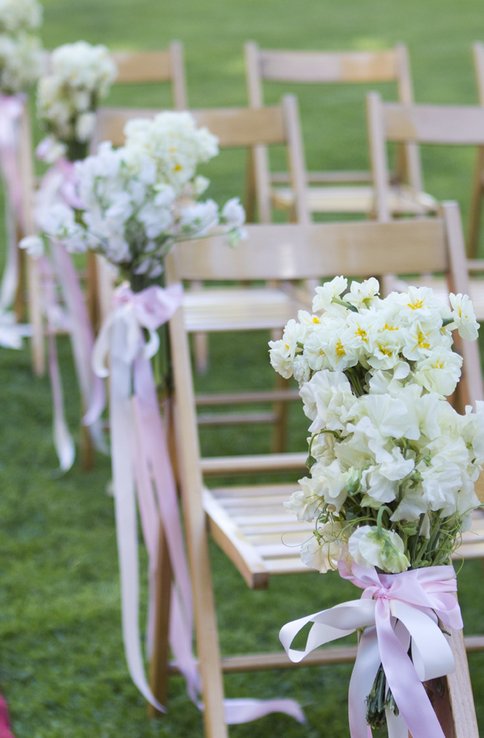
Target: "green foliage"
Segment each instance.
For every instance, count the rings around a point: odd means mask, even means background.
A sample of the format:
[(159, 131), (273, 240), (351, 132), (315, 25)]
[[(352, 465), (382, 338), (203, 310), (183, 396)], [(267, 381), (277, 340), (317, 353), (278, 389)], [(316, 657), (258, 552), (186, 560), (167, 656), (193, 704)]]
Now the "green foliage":
[[(60, 478), (52, 446), (50, 391), (47, 379), (32, 379), (28, 351), (0, 353), (0, 382), (3, 420), (0, 430), (0, 504), (2, 573), (0, 591), (0, 690), (9, 699), (16, 738), (134, 738), (202, 736), (202, 718), (186, 697), (181, 679), (171, 680), (168, 715), (160, 721), (148, 721), (143, 701), (128, 678), (121, 645), (118, 577), (113, 520), (113, 500), (105, 491), (110, 475), (108, 460), (99, 456), (94, 472), (83, 473), (78, 466)], [(481, 4), (472, 0), (458, 7), (449, 0), (365, 1), (300, 0), (296, 5), (285, 0), (182, 0), (170, 3), (151, 0), (45, 0), (44, 42), (49, 47), (82, 38), (121, 49), (158, 48), (177, 38), (185, 43), (189, 96), (192, 106), (244, 104), (245, 98), (242, 45), (249, 37), (268, 47), (293, 48), (363, 49), (384, 47), (401, 40), (409, 46), (418, 101), (471, 103), (477, 101), (469, 46), (481, 22)], [(355, 596), (354, 588), (334, 574), (275, 579), (269, 591), (250, 592), (219, 550), (212, 549), (223, 652), (278, 648), (277, 630), (285, 621)], [(304, 727), (279, 714), (230, 730), (233, 738), (258, 738), (278, 734), (288, 738), (316, 738), (322, 735), (347, 736), (346, 697), (350, 666), (342, 666), (229, 676), (225, 682), (228, 696), (293, 696), (303, 704), (309, 721)], [(364, 114), (361, 103), (362, 89), (308, 87), (300, 93), (309, 164), (357, 169), (365, 166)], [(201, 378), (201, 389), (225, 388), (237, 382), (260, 388), (272, 379), (265, 338), (251, 344), (251, 357), (242, 361), (236, 345), (250, 341), (246, 335), (212, 340), (211, 361), (218, 369), (215, 379)], [(466, 214), (473, 153), (439, 148), (424, 151), (423, 162), (427, 188), (438, 196), (459, 199)], [(265, 429), (206, 431), (203, 446), (211, 453), (268, 449), (269, 439)], [(482, 579), (482, 562), (467, 562), (459, 575), (461, 601), (468, 633), (478, 632), (483, 619), (478, 584)], [(215, 196), (242, 194), (241, 156), (222, 155), (205, 173), (214, 179), (212, 191)], [(67, 340), (59, 340), (71, 428), (77, 427), (79, 406)], [(113, 92), (110, 101), (132, 105), (160, 105), (159, 90), (148, 87)], [(484, 726), (484, 656), (472, 654), (470, 664), (480, 722)], [(291, 448), (304, 448), (306, 425), (295, 408), (290, 441)], [(272, 88), (273, 101), (288, 88)]]

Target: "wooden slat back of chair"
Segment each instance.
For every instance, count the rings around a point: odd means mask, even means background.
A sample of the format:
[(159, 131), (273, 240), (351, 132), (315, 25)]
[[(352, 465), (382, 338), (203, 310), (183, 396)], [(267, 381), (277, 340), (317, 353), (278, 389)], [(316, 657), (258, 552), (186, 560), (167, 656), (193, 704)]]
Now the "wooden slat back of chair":
[[(306, 204), (304, 158), (296, 98), (288, 94), (282, 100), (280, 105), (268, 106), (259, 109), (247, 108), (221, 108), (189, 110), (198, 126), (208, 128), (218, 139), (220, 148), (248, 148), (263, 145), (285, 145), (292, 186), (296, 196), (295, 208), (298, 222), (309, 222), (309, 217)], [(97, 115), (94, 149), (101, 140), (109, 140), (115, 145), (121, 145), (124, 141), (124, 125), (133, 118), (152, 118), (160, 111), (151, 109), (107, 108), (98, 109)], [(265, 171), (256, 171), (256, 196), (261, 220), (270, 221), (270, 184)]]
[(347, 83), (384, 82), (395, 81), (398, 74), (398, 61), (395, 49), (379, 52), (361, 52), (267, 51), (261, 50), (260, 55), (261, 72), (264, 79), (271, 81), (314, 83)]
[(390, 185), (390, 175), (386, 143), (442, 144), (447, 145), (484, 145), (484, 107), (474, 106), (430, 105), (405, 105), (383, 102), (379, 94), (373, 91), (367, 95), (367, 115), (370, 150), (376, 199), (376, 212), (379, 219), (388, 220), (390, 217), (388, 192)]
[(484, 108), (475, 106), (433, 105), (414, 105), (410, 106), (387, 103), (381, 103), (383, 116), (383, 123), (387, 141), (398, 142), (412, 141), (424, 144), (464, 145), (484, 145)]
[(184, 109), (188, 106), (184, 62), (183, 47), (181, 43), (176, 41), (171, 43), (167, 49), (150, 51), (122, 52), (113, 52), (112, 57), (118, 68), (117, 84), (141, 84), (145, 83), (170, 82), (172, 87), (173, 108), (178, 109)]
[[(280, 51), (260, 49), (256, 43), (248, 42), (245, 46), (245, 51), (248, 97), (251, 105), (257, 107), (264, 104), (263, 82), (310, 83), (348, 83), (352, 84), (396, 82), (399, 102), (406, 103), (413, 103), (413, 89), (407, 47), (399, 43), (392, 49), (370, 52), (358, 52)], [(406, 143), (403, 147), (398, 165), (399, 177), (407, 177), (415, 191), (422, 191), (421, 165), (418, 149), (413, 143)]]
[[(289, 280), (323, 278), (342, 273), (353, 276), (422, 273), (435, 271), (447, 273), (450, 291), (468, 293), (467, 271), (459, 212), (456, 203), (448, 203), (443, 208), (443, 218), (422, 219), (407, 221), (295, 225), (291, 224), (283, 225), (248, 226), (248, 240), (230, 248), (223, 237), (179, 244), (168, 259), (167, 273), (170, 280)], [(464, 356), (465, 376), (462, 390), (465, 402), (483, 399), (483, 393), (477, 342), (463, 342), (460, 348)]]

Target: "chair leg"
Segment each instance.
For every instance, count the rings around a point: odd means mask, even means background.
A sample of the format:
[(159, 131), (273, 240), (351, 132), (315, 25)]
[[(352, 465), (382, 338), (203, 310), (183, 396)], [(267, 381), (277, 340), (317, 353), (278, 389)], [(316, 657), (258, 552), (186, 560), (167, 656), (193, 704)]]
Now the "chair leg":
[(28, 289), (28, 302), (29, 320), (32, 332), (31, 339), (31, 350), (33, 371), (36, 376), (44, 376), (46, 366), (45, 351), (45, 342), (42, 299), (42, 289), (41, 276), (39, 264), (34, 258), (26, 257), (26, 266)]
[[(94, 465), (94, 447), (91, 435), (89, 430), (81, 421), (80, 430), (80, 452), (81, 466), (84, 471), (89, 471), (93, 469)], [(86, 411), (83, 404), (81, 402), (81, 417), (83, 417)]]
[[(272, 436), (272, 449), (273, 453), (281, 453), (285, 451), (287, 446), (288, 410), (289, 412), (288, 403), (283, 401), (278, 401), (273, 404), (273, 409), (275, 420)], [(287, 381), (277, 374), (276, 383), (276, 389), (283, 389), (287, 388)]]
[(209, 346), (208, 335), (205, 333), (195, 333), (193, 337), (196, 370), (198, 374), (204, 374), (207, 372), (209, 364)]
[(25, 321), (27, 316), (27, 306), (26, 304), (28, 292), (26, 281), (27, 281), (26, 266), (27, 255), (24, 250), (17, 248), (17, 260), (18, 278), (14, 306), (14, 311), (17, 322), (21, 323)]
[(195, 618), (196, 636), (202, 686), (202, 695), (204, 707), (203, 713), (206, 738), (228, 738), (228, 730), (225, 722), (224, 707), (223, 677), (219, 645), (214, 599), (206, 538), (204, 533), (198, 542), (193, 541), (191, 561), (192, 578)]
[(252, 151), (248, 151), (247, 154), (246, 177), (245, 190), (245, 199), (244, 204), (246, 215), (246, 220), (249, 224), (255, 222), (256, 218), (256, 205), (255, 182), (254, 155)]
[(100, 322), (101, 318), (100, 314), (99, 295), (99, 280), (97, 258), (95, 254), (89, 251), (86, 258), (87, 300), (88, 312), (90, 321), (96, 334), (100, 326)]
[[(155, 601), (155, 616), (153, 638), (153, 647), (150, 666), (150, 685), (153, 694), (161, 704), (166, 705), (167, 701), (168, 683), (169, 639), (169, 630), (172, 580), (172, 571), (169, 553), (163, 528), (160, 522)], [(151, 703), (148, 707), (149, 717), (153, 718), (161, 715)]]
[(483, 183), (484, 171), (484, 147), (478, 149), (472, 189), (469, 220), (469, 227), (467, 251), (470, 258), (476, 258), (479, 250), (479, 241), (481, 217), (482, 205), (482, 200), (484, 193)]
[(448, 693), (442, 699), (450, 703), (450, 708), (445, 708), (441, 719), (441, 711), (436, 712), (442, 721), (442, 725), (446, 738), (478, 738), (479, 734), (468, 664), (464, 643), (462, 631), (452, 633), (452, 648), (455, 660), (456, 668), (447, 678)]

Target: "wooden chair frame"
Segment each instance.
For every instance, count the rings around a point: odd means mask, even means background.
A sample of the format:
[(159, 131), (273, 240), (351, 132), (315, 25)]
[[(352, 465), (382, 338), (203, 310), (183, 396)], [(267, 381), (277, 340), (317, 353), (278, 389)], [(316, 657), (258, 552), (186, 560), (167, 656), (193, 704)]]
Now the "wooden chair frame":
[[(468, 242), (468, 255), (472, 258), (476, 258), (478, 254), (479, 244), (479, 238), (482, 215), (482, 203), (484, 195), (484, 146), (480, 146), (477, 152), (471, 200), (469, 219)], [(484, 44), (476, 42), (473, 46), (473, 54), (478, 93), (479, 104), (484, 107)]]
[[(484, 107), (474, 106), (432, 105), (403, 105), (391, 103), (384, 103), (378, 93), (370, 93), (367, 98), (368, 131), (375, 192), (375, 213), (379, 220), (388, 221), (392, 216), (388, 203), (390, 180), (387, 147), (387, 143), (406, 144), (404, 143), (450, 145), (484, 147)], [(483, 282), (474, 278), (469, 281), (470, 294), (473, 299), (478, 319), (484, 320), (484, 300), (481, 294)], [(484, 260), (467, 259), (467, 267), (470, 273), (484, 272)]]
[[(385, 51), (363, 52), (354, 51), (344, 52), (261, 50), (255, 42), (248, 42), (245, 46), (246, 71), (249, 103), (256, 108), (264, 103), (263, 82), (290, 83), (352, 84), (394, 82), (397, 87), (398, 100), (409, 104), (414, 100), (407, 48), (402, 43)], [(312, 212), (347, 212), (372, 213), (371, 172), (353, 171), (322, 172), (308, 171), (307, 182), (315, 186), (308, 189), (309, 207)], [(415, 144), (409, 143), (401, 147), (397, 164), (397, 170), (393, 177), (395, 183), (405, 180), (411, 185), (404, 191), (400, 190), (393, 193), (392, 201), (395, 211), (425, 214), (435, 207), (434, 200), (422, 192), (422, 179), (419, 152)], [(288, 183), (287, 174), (276, 172), (271, 175), (274, 203), (280, 207), (288, 207), (292, 201), (290, 192), (286, 190), (277, 191), (277, 186)], [(260, 155), (254, 166), (270, 169), (268, 157)], [(365, 184), (364, 197), (360, 193)]]
[[(202, 459), (199, 444), (189, 347), (184, 310), (180, 308), (169, 323), (174, 376), (174, 408), (177, 467), (181, 489), (193, 591), (198, 658), (203, 688), (205, 735), (210, 738), (228, 738), (223, 707), (223, 672), (295, 667), (281, 654), (260, 654), (222, 659), (219, 648), (208, 544), (208, 530), (251, 587), (267, 586), (270, 574), (307, 571), (292, 548), (288, 552), (280, 541), (283, 513), (281, 502), (291, 485), (262, 486), (208, 490), (203, 478), (213, 474), (285, 470), (303, 466), (305, 454), (289, 454), (212, 458)], [(248, 226), (249, 240), (230, 250), (220, 237), (201, 242), (180, 244), (167, 259), (166, 270), (168, 284), (186, 280), (291, 280), (330, 276), (343, 272), (356, 276), (360, 275), (438, 270), (450, 273), (451, 288), (466, 292), (467, 278), (461, 240), (454, 238), (460, 224), (457, 205), (449, 204), (443, 207), (443, 218), (399, 221), (384, 224), (371, 222), (341, 224)], [(457, 738), (478, 738), (468, 671), (461, 638), (456, 637), (457, 672), (448, 679), (451, 708), (447, 699), (447, 735)], [(483, 397), (476, 344), (467, 344), (465, 355), (466, 376), (465, 387), (469, 399)], [(323, 649), (312, 655), (309, 663), (331, 663), (354, 658), (354, 648)], [(254, 534), (250, 529), (257, 520), (256, 499), (260, 495), (267, 536)], [(168, 666), (158, 664), (157, 683), (151, 684), (156, 694), (163, 694)], [(246, 499), (244, 516), (253, 515), (245, 529), (236, 505)], [(154, 660), (162, 652), (164, 640), (155, 645)], [(164, 592), (169, 591), (169, 581), (164, 581)], [(269, 511), (271, 507), (273, 524), (269, 525)]]
[(183, 46), (179, 41), (172, 41), (166, 49), (162, 50), (127, 52), (120, 51), (110, 54), (118, 69), (117, 84), (171, 83), (173, 109), (184, 110), (188, 105)]

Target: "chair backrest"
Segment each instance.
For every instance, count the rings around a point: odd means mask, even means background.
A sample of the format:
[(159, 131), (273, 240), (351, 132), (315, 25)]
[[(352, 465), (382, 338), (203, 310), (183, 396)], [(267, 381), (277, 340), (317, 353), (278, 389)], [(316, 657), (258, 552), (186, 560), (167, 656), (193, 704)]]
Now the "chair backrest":
[[(407, 47), (401, 43), (390, 49), (378, 51), (353, 51), (343, 52), (270, 50), (260, 49), (256, 43), (248, 42), (245, 46), (245, 53), (248, 95), (250, 104), (257, 107), (264, 103), (263, 82), (287, 83), (360, 84), (392, 82), (396, 84), (398, 101), (410, 104), (413, 100), (413, 89)], [(421, 169), (417, 146), (410, 144), (404, 147), (399, 167), (402, 171), (397, 174), (409, 177), (416, 189), (421, 190)], [(324, 101), (321, 95), (321, 110), (324, 111)]]
[[(221, 108), (189, 110), (198, 126), (208, 128), (218, 139), (220, 149), (237, 148), (248, 149), (261, 146), (285, 146), (292, 187), (295, 193), (295, 209), (298, 222), (309, 222), (309, 217), (306, 204), (304, 158), (296, 98), (288, 95), (283, 98), (280, 105), (262, 107), (257, 109), (249, 108)], [(112, 141), (114, 145), (121, 145), (124, 141), (124, 125), (133, 118), (151, 118), (161, 111), (151, 109), (107, 108), (98, 109), (93, 148), (102, 140)], [(259, 218), (263, 222), (271, 222), (270, 184), (267, 172), (261, 168), (255, 171), (256, 183), (255, 187)]]
[(384, 220), (390, 220), (388, 191), (390, 176), (386, 143), (402, 143), (464, 145), (484, 146), (484, 107), (474, 106), (432, 105), (406, 105), (382, 102), (379, 93), (370, 93), (367, 97), (367, 107), (370, 150), (374, 181), (377, 218)]
[[(442, 218), (426, 218), (385, 223), (373, 222), (360, 223), (260, 225), (248, 226), (248, 240), (240, 243), (234, 248), (229, 248), (223, 236), (179, 244), (168, 257), (166, 271), (168, 282), (197, 279), (214, 281), (261, 280), (290, 280), (324, 278), (343, 273), (355, 277), (394, 274), (405, 275), (418, 273), (443, 272), (448, 276), (449, 291), (468, 293), (468, 282), (463, 238), (458, 205), (449, 202), (443, 208)], [(464, 355), (465, 378), (462, 384), (466, 402), (483, 398), (483, 393), (477, 344), (466, 342), (460, 347)], [(184, 326), (180, 310), (174, 322), (182, 320), (177, 327)]]
[(188, 105), (184, 61), (183, 47), (180, 42), (174, 41), (167, 48), (162, 50), (127, 52), (113, 52), (111, 56), (116, 64), (118, 70), (117, 83), (122, 84), (166, 83), (171, 83), (172, 102), (175, 109), (186, 109)]

